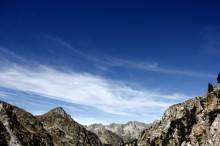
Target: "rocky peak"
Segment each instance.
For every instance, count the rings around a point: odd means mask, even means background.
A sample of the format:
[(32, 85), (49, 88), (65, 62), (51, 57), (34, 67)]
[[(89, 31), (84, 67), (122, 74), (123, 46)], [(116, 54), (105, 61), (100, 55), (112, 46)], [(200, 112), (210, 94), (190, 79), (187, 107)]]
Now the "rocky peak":
[(131, 125), (135, 125), (135, 121), (130, 121), (126, 124)]
[(59, 107), (52, 109), (51, 112), (52, 113), (60, 115), (63, 117), (67, 117), (67, 113), (64, 111), (62, 107)]
[(126, 124), (137, 124), (141, 122), (134, 121), (130, 121)]
[(144, 126), (144, 128), (147, 124), (136, 121), (130, 121), (126, 124), (125, 125), (129, 126), (127, 125), (131, 126), (135, 126), (134, 127), (138, 125), (139, 126)]
[(51, 110), (45, 114), (38, 116), (36, 116), (37, 119), (42, 122), (47, 131), (52, 135), (53, 141), (54, 141), (56, 145), (68, 145), (72, 144), (73, 145), (88, 145), (88, 144), (100, 146), (102, 144), (97, 136), (97, 135), (92, 132), (88, 131), (81, 125), (71, 118), (71, 116), (66, 113), (61, 107), (59, 107)]

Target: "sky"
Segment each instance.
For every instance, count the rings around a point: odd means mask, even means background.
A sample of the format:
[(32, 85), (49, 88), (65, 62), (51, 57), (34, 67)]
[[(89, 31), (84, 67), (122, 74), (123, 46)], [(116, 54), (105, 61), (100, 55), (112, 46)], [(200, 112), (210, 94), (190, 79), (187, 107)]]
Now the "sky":
[(82, 0), (64, 1), (50, 0), (46, 1), (40, 0), (25, 1), (1, 0), (0, 5), (0, 99), (11, 104), (22, 108), (35, 115), (43, 114), (53, 108), (61, 107), (78, 122), (86, 125), (94, 123), (126, 123), (130, 121), (138, 121), (146, 123), (150, 123), (161, 118), (165, 110), (171, 105), (183, 102), (197, 96), (202, 96), (207, 92), (208, 82), (216, 86), (216, 80), (220, 67), (219, 63), (220, 49), (220, 2), (212, 0), (207, 1), (183, 0), (174, 1), (150, 0), (120, 0), (90, 1)]

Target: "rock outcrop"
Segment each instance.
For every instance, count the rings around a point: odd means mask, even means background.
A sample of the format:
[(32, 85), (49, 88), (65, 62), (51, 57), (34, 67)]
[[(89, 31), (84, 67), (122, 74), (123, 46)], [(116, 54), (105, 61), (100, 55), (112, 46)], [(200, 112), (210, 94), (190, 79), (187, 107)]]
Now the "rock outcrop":
[(153, 122), (150, 127), (143, 131), (139, 137), (137, 143), (139, 145), (147, 146), (148, 145), (168, 145), (195, 146), (204, 145), (202, 146), (212, 145), (216, 145), (214, 146), (220, 145), (220, 83), (213, 91), (208, 93), (202, 97), (196, 97), (183, 103), (173, 105), (166, 110), (161, 120)]
[(96, 133), (97, 134), (96, 130), (97, 131), (99, 131), (103, 129), (106, 129), (116, 134), (120, 137), (122, 138), (125, 143), (133, 141), (135, 139), (137, 139), (141, 132), (148, 127), (148, 124), (143, 123), (135, 121), (131, 121), (126, 124), (118, 124), (114, 123), (107, 125), (98, 124), (94, 124), (87, 126), (87, 129), (92, 131)]

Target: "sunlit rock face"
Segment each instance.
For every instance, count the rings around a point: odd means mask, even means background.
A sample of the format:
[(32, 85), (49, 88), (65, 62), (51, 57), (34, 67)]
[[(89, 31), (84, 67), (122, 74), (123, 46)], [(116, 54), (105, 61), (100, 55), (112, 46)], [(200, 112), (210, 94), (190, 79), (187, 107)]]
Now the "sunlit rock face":
[(151, 124), (150, 127), (143, 131), (140, 135), (137, 141), (137, 145), (179, 145), (183, 146), (188, 145), (196, 146), (203, 145), (205, 146), (210, 145), (220, 145), (220, 84), (218, 84), (212, 92), (208, 93), (202, 97), (196, 97), (183, 103), (174, 105), (170, 107), (166, 110), (162, 119)]

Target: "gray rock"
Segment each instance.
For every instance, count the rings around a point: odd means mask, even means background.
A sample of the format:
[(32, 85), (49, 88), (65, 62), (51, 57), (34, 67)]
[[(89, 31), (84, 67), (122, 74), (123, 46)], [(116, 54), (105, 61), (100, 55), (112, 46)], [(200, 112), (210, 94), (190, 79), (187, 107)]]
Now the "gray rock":
[(39, 116), (34, 116), (24, 110), (14, 106), (0, 100), (0, 145), (20, 146), (21, 145), (37, 145), (35, 146), (42, 145), (48, 146), (59, 145), (88, 145), (101, 146), (102, 144), (99, 139), (97, 135), (87, 130), (81, 125), (76, 122), (61, 108), (56, 108), (43, 115)]
[(208, 93), (202, 97), (196, 97), (192, 99), (180, 104), (176, 104), (168, 108), (165, 112), (162, 119), (151, 124), (151, 126), (142, 132), (138, 139), (138, 145), (179, 145), (183, 146), (188, 145), (198, 146), (201, 145), (205, 146), (210, 145), (220, 145), (220, 103), (220, 91), (219, 89), (220, 85), (216, 86), (212, 92)]
[(88, 130), (95, 133), (96, 135), (97, 133), (97, 135), (103, 144), (105, 144), (117, 146), (122, 146), (124, 143), (123, 139), (120, 137), (115, 133), (111, 131), (106, 129), (104, 125), (100, 124), (92, 124), (94, 125), (86, 126), (85, 126), (87, 130)]
[(86, 127), (87, 129), (92, 131), (97, 134), (97, 131), (99, 131), (103, 129), (107, 129), (107, 130), (111, 131), (116, 134), (120, 137), (124, 139), (122, 140), (126, 143), (130, 142), (138, 138), (139, 134), (150, 125), (143, 123), (135, 121), (131, 121), (126, 124), (118, 124), (114, 123), (107, 125), (97, 124), (93, 124)]

